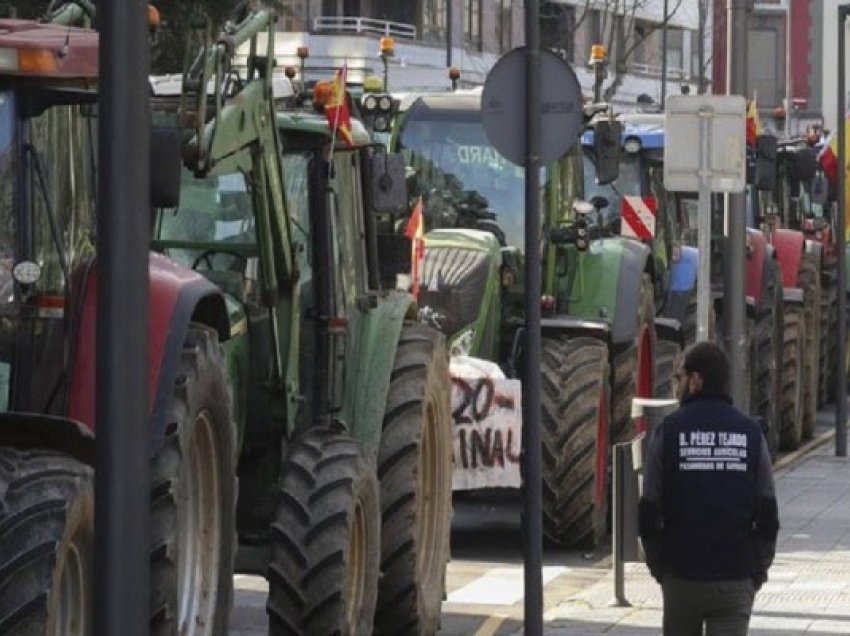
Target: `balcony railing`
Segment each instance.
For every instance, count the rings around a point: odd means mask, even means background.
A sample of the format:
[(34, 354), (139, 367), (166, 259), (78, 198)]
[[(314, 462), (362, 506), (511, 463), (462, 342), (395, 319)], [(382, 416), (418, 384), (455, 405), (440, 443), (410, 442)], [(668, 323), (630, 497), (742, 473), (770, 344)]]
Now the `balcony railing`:
[(321, 16), (314, 19), (313, 28), (315, 32), (354, 33), (359, 34), (371, 34), (385, 36), (391, 36), (395, 38), (415, 40), (417, 36), (417, 31), (414, 25), (364, 17), (346, 16)]
[[(633, 63), (629, 65), (631, 72), (638, 74), (659, 77), (662, 75), (662, 66), (651, 65), (642, 63)], [(667, 74), (667, 79), (678, 80), (683, 80), (687, 78), (683, 68), (668, 67), (666, 70)]]

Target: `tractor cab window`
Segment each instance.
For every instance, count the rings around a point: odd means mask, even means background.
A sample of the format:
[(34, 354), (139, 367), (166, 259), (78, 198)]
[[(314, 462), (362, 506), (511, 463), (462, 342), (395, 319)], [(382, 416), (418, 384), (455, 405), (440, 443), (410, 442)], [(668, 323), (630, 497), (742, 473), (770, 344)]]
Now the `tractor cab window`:
[(619, 168), (619, 175), (617, 179), (609, 184), (599, 185), (596, 179), (596, 169), (592, 153), (586, 150), (584, 154), (584, 199), (590, 201), (597, 197), (603, 198), (606, 203), (601, 209), (604, 225), (608, 227), (615, 227), (620, 220), (622, 201), (623, 196), (641, 196), (643, 192), (639, 161), (636, 154), (622, 153)]
[(154, 246), (162, 250), (171, 258), (185, 266), (201, 272), (224, 290), (240, 300), (246, 300), (250, 290), (246, 280), (257, 278), (252, 271), (256, 262), (256, 240), (252, 200), (244, 176), (240, 173), (221, 174), (198, 179), (188, 170), (183, 171), (179, 207), (161, 210), (157, 219)]
[(0, 216), (0, 265), (0, 315), (14, 302), (14, 288), (11, 270), (14, 263), (16, 222), (14, 202), (16, 172), (18, 165), (14, 152), (13, 138), (14, 124), (12, 98), (8, 92), (0, 92)]
[(32, 228), (34, 259), (41, 267), (42, 273), (39, 283), (39, 292), (49, 294), (63, 294), (65, 289), (66, 276), (70, 276), (78, 265), (94, 256), (94, 238), (96, 187), (94, 137), (95, 121), (82, 114), (80, 105), (53, 106), (29, 122), (29, 141), (24, 151), (32, 203)]
[[(511, 163), (490, 144), (481, 122), (468, 119), (461, 121), (435, 121), (408, 119), (400, 131), (399, 146), (408, 165), (416, 171), (416, 179), (409, 193), (414, 197), (422, 196), (425, 206), (426, 230), (443, 227), (482, 229), (494, 232), (501, 244), (524, 248), (524, 169)], [(541, 186), (546, 184), (543, 176)]]

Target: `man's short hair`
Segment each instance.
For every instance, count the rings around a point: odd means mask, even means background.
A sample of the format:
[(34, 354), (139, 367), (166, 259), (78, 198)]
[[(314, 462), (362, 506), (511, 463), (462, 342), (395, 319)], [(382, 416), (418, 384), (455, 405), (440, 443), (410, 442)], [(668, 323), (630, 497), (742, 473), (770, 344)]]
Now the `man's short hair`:
[(698, 373), (703, 381), (702, 392), (714, 395), (722, 395), (727, 393), (728, 385), (729, 362), (727, 357), (722, 349), (714, 343), (705, 341), (691, 346), (686, 352), (683, 365), (685, 371)]

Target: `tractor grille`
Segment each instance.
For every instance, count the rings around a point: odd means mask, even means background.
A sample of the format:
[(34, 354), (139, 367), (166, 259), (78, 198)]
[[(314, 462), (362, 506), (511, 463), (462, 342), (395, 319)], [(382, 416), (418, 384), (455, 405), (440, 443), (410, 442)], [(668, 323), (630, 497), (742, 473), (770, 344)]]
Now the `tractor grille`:
[(425, 251), (419, 301), (420, 307), (429, 306), (442, 316), (440, 322), (443, 332), (449, 336), (455, 335), (478, 318), (488, 276), (489, 263), (485, 252), (454, 247), (433, 247), (427, 246)]

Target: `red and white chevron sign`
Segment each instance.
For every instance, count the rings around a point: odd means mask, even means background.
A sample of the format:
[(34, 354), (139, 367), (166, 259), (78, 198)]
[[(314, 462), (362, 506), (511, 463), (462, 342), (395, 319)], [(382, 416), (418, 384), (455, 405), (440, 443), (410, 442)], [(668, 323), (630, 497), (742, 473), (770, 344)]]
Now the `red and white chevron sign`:
[(642, 240), (649, 240), (654, 239), (657, 209), (657, 201), (655, 197), (623, 196), (621, 208), (622, 223), (621, 230), (622, 235), (636, 238)]

